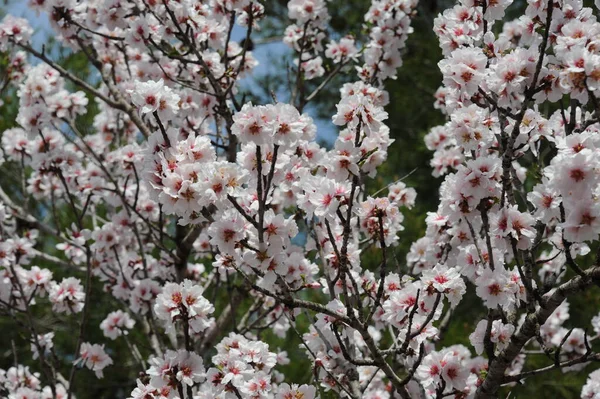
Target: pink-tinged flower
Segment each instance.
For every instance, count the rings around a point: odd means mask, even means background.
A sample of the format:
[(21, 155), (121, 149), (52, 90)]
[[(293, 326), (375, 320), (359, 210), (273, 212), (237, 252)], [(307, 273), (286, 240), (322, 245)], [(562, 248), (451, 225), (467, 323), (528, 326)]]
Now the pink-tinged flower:
[(298, 206), (306, 212), (309, 217), (315, 216), (319, 218), (335, 219), (336, 215), (341, 199), (344, 198), (348, 190), (347, 186), (342, 183), (338, 183), (334, 180), (326, 177), (321, 177), (309, 175), (304, 177), (297, 185), (304, 190), (304, 194), (298, 195)]
[(328, 17), (326, 4), (324, 0), (292, 0), (288, 2), (288, 14), (289, 18), (296, 21), (300, 25), (304, 25), (307, 21), (323, 22), (327, 22)]
[(214, 312), (214, 307), (207, 299), (202, 296), (203, 290), (201, 286), (194, 282), (186, 279), (180, 284), (170, 282), (165, 284), (163, 290), (157, 297), (154, 309), (158, 318), (167, 321), (169, 325), (180, 319), (184, 318), (188, 321), (190, 330), (196, 333), (202, 332), (211, 325), (213, 319), (209, 319), (209, 315)]
[(594, 331), (597, 335), (600, 335), (600, 312), (599, 314), (593, 317), (591, 321), (591, 324)]
[(35, 399), (39, 398), (39, 392), (35, 390), (28, 387), (19, 387), (15, 389), (14, 394), (10, 395), (9, 398), (12, 399), (13, 397), (21, 399)]
[(293, 146), (296, 142), (303, 134), (307, 124), (294, 106), (288, 104), (278, 103), (274, 105), (258, 106), (254, 106), (250, 103), (244, 105), (240, 111), (233, 116), (234, 123), (232, 127), (232, 132), (236, 135), (242, 143), (253, 143), (257, 145), (272, 144), (287, 147)]
[(551, 188), (551, 187), (546, 180), (545, 183), (534, 186), (533, 190), (527, 194), (527, 198), (536, 208), (535, 216), (543, 222), (547, 223), (554, 218), (560, 217), (560, 212), (559, 208), (560, 202), (560, 198), (557, 192)]
[(226, 385), (230, 383), (236, 387), (242, 387), (246, 378), (251, 376), (254, 372), (247, 363), (239, 360), (229, 359), (231, 360), (227, 361), (223, 367), (223, 377), (221, 381), (222, 384)]
[(450, 351), (445, 353), (441, 362), (442, 372), (442, 378), (446, 385), (446, 389), (451, 391), (456, 390), (460, 391), (464, 389), (467, 382), (467, 378), (471, 372), (463, 365), (460, 358)]
[(237, 210), (228, 210), (223, 213), (222, 217), (216, 219), (209, 227), (207, 233), (211, 237), (210, 244), (217, 246), (222, 254), (231, 254), (235, 253), (235, 246), (246, 236), (247, 222)]
[(178, 113), (179, 107), (179, 103), (180, 97), (164, 84), (164, 82), (161, 78), (159, 81), (151, 81), (141, 82), (139, 81), (135, 82), (134, 89), (130, 90), (132, 101), (138, 107), (142, 113), (148, 113), (157, 111), (164, 124)]
[(460, 90), (469, 95), (473, 95), (477, 92), (478, 88), (484, 77), (484, 72), (487, 62), (487, 58), (481, 50), (476, 48), (462, 48), (452, 52), (449, 58), (440, 61), (439, 66), (444, 76), (444, 83), (446, 87)]
[(522, 249), (526, 249), (531, 246), (536, 235), (535, 222), (534, 218), (528, 213), (523, 213), (519, 211), (517, 206), (516, 205), (501, 209), (497, 215), (494, 215), (494, 219), (492, 223), (492, 233), (502, 237), (511, 237), (517, 241), (517, 248)]
[(456, 306), (466, 291), (466, 286), (462, 278), (456, 269), (457, 268), (449, 268), (446, 266), (438, 263), (432, 270), (424, 270), (422, 273), (421, 280), (426, 290), (440, 293), (447, 297), (452, 306)]
[(296, 108), (290, 104), (279, 103), (267, 107), (270, 123), (273, 127), (274, 135), (274, 139), (273, 143), (282, 146), (293, 146), (301, 136), (306, 125), (300, 118), (300, 114)]
[(411, 244), (410, 251), (406, 257), (407, 264), (412, 268), (415, 274), (421, 273), (425, 268), (432, 267), (437, 263), (435, 257), (433, 249), (431, 245), (432, 243), (430, 238), (425, 236), (420, 238)]
[(130, 298), (130, 307), (133, 312), (141, 314), (146, 314), (151, 309), (151, 305), (156, 297), (161, 291), (159, 283), (151, 279), (143, 279), (141, 280), (137, 280), (134, 287), (131, 291)]
[(53, 340), (55, 335), (53, 331), (45, 334), (39, 334), (36, 341), (34, 338), (34, 342), (31, 343), (31, 350), (33, 355), (33, 359), (37, 359), (39, 356), (38, 343), (40, 348), (46, 354), (50, 352), (54, 345)]
[(406, 321), (408, 315), (417, 305), (417, 291), (421, 290), (419, 293), (419, 300), (422, 301), (425, 295), (422, 285), (418, 283), (410, 283), (401, 288), (402, 289), (392, 291), (388, 299), (383, 304), (384, 313), (382, 319), (387, 321), (399, 327), (402, 327)]
[(565, 341), (564, 339), (569, 330), (565, 328), (561, 328), (558, 333), (553, 336), (551, 341), (553, 345), (558, 346), (564, 341), (562, 345), (562, 350), (561, 350), (564, 354), (568, 354), (580, 356), (586, 353), (586, 335), (585, 331), (581, 328), (573, 328)]
[(449, 348), (439, 352), (432, 352), (425, 356), (421, 364), (417, 369), (416, 376), (426, 389), (435, 389), (442, 384), (446, 387), (443, 389), (451, 391), (455, 389), (460, 391), (465, 388), (470, 371), (463, 363), (463, 358)]
[(512, 4), (514, 0), (501, 0), (497, 1), (490, 1), (487, 5), (486, 11), (484, 15), (484, 18), (489, 21), (500, 20), (504, 17), (506, 8)]
[(581, 394), (581, 399), (597, 399), (600, 395), (600, 369), (589, 374), (585, 384), (582, 389)]
[[(569, 310), (570, 306), (569, 302), (565, 300), (565, 301), (561, 303), (548, 318), (545, 323), (541, 327), (540, 332), (544, 340), (548, 345), (552, 344), (554, 337), (562, 333), (563, 327), (564, 322), (570, 318)], [(554, 344), (556, 345), (560, 344), (560, 340)]]
[[(323, 66), (323, 59), (320, 57), (316, 57), (307, 61), (303, 61), (300, 65), (305, 80), (311, 80), (322, 76), (325, 74), (325, 70)], [(295, 58), (294, 62), (297, 66), (299, 60)]]
[(67, 313), (67, 314), (80, 312), (84, 308), (85, 293), (79, 279), (73, 277), (69, 277), (62, 280), (60, 284), (55, 282), (51, 282), (49, 290), (49, 299), (53, 306), (53, 310), (60, 313)]
[(128, 313), (127, 313), (120, 310), (109, 313), (105, 319), (101, 322), (100, 327), (103, 331), (104, 336), (113, 339), (113, 340), (122, 335), (128, 335), (128, 330), (132, 329), (135, 324), (135, 320), (130, 317)]
[(151, 39), (160, 42), (161, 37), (160, 32), (162, 30), (160, 22), (152, 15), (144, 15), (133, 19), (131, 22), (125, 38), (127, 44), (137, 48), (144, 49), (147, 42)]
[(202, 359), (200, 356), (195, 353), (183, 350), (179, 350), (176, 358), (174, 362), (177, 366), (177, 372), (176, 376), (177, 380), (188, 386), (192, 386), (196, 383), (204, 381), (205, 377), (205, 371)]
[(14, 17), (10, 15), (6, 15), (0, 24), (0, 51), (6, 51), (9, 39), (17, 43), (28, 44), (33, 33), (33, 30), (26, 19)]
[(432, 352), (425, 357), (417, 369), (416, 374), (422, 384), (427, 387), (436, 386), (440, 382), (442, 371), (441, 363), (442, 357), (440, 353), (436, 352)]
[(270, 143), (274, 134), (274, 127), (269, 123), (267, 123), (267, 116), (265, 115), (266, 107), (254, 106), (250, 103), (244, 105), (240, 111), (233, 116), (234, 123), (232, 127), (232, 133), (237, 136), (241, 143), (254, 143), (258, 145)]
[(130, 399), (142, 399), (155, 398), (158, 393), (158, 390), (150, 384), (145, 384), (138, 379), (136, 382), (137, 385), (131, 393)]
[(577, 243), (587, 241), (595, 241), (600, 233), (600, 209), (599, 205), (596, 201), (588, 200), (582, 200), (575, 202), (571, 200), (565, 222), (560, 225), (564, 230), (564, 236), (566, 240)]
[(383, 122), (388, 116), (387, 112), (381, 107), (374, 104), (371, 98), (358, 93), (350, 96), (343, 97), (337, 105), (337, 112), (332, 118), (333, 123), (339, 126), (347, 125), (352, 132), (357, 128), (360, 122), (364, 130), (368, 135), (372, 132), (378, 132)]
[(565, 156), (559, 155), (553, 159), (552, 164), (554, 174), (552, 182), (564, 198), (569, 198), (580, 199), (591, 194), (591, 190), (596, 188), (599, 176), (597, 156), (589, 150), (583, 150), (572, 156)]
[[(500, 320), (494, 320), (492, 323), (492, 328), (490, 336), (490, 341), (496, 345), (495, 350), (497, 353), (502, 351), (509, 343), (511, 337), (515, 330), (515, 326), (511, 324), (505, 324)], [(484, 350), (484, 344), (488, 320), (481, 320), (477, 325), (476, 330), (468, 337), (475, 350), (478, 355), (482, 354)]]
[(452, 134), (456, 142), (463, 150), (468, 151), (489, 147), (493, 143), (494, 135), (490, 127), (490, 122), (491, 118), (488, 113), (474, 104), (467, 107), (460, 108), (451, 114), (451, 120), (448, 126), (448, 132)]
[[(366, 200), (360, 203), (360, 207), (357, 213), (361, 221), (361, 228), (366, 234), (374, 239), (377, 245), (380, 245), (380, 240), (383, 239), (386, 246), (394, 244), (397, 239), (397, 233), (405, 229), (401, 224), (404, 218), (395, 204), (391, 203), (387, 197), (379, 198), (367, 197)], [(383, 231), (383, 237), (380, 236)]]
[(47, 269), (42, 269), (37, 266), (32, 266), (30, 270), (25, 271), (25, 279), (26, 277), (25, 285), (30, 288), (36, 288), (37, 295), (44, 297), (49, 289), (52, 281), (52, 277), (53, 273)]
[(290, 385), (286, 383), (282, 383), (279, 387), (277, 392), (276, 399), (314, 399), (316, 394), (316, 389), (314, 386), (305, 384), (301, 385), (294, 384)]
[(239, 390), (246, 395), (251, 398), (260, 398), (267, 397), (269, 392), (271, 391), (271, 376), (268, 375), (262, 372), (257, 373), (257, 374), (244, 384), (244, 386)]
[(81, 344), (80, 355), (81, 357), (74, 362), (76, 364), (80, 362), (84, 366), (95, 372), (97, 378), (103, 378), (103, 369), (108, 366), (113, 364), (112, 359), (108, 356), (104, 350), (104, 345), (86, 343)]
[(415, 189), (411, 187), (406, 187), (406, 184), (402, 182), (398, 182), (393, 184), (388, 187), (388, 199), (392, 202), (398, 203), (398, 206), (404, 206), (410, 210), (415, 204), (417, 194)]
[(510, 308), (514, 303), (514, 297), (515, 293), (510, 290), (510, 275), (502, 266), (497, 264), (495, 270), (485, 269), (475, 281), (477, 294), (488, 308), (493, 309), (499, 306), (505, 309)]
[(332, 59), (334, 63), (337, 63), (351, 59), (357, 59), (358, 51), (356, 47), (354, 38), (350, 36), (347, 36), (340, 39), (339, 43), (333, 40), (328, 44), (325, 53), (325, 57)]
[[(162, 357), (154, 357), (149, 360), (150, 367), (146, 372), (151, 378), (150, 384), (155, 388), (161, 391), (168, 389), (165, 393), (169, 393), (174, 379), (178, 381), (185, 386), (191, 386), (204, 381), (206, 375), (204, 365), (201, 357), (195, 353), (181, 349), (177, 351), (167, 350)], [(168, 394), (164, 396), (170, 397)]]
[(24, 107), (19, 110), (17, 121), (28, 133), (28, 138), (31, 139), (37, 137), (40, 131), (47, 126), (51, 118), (48, 107), (40, 103), (36, 103), (28, 107)]

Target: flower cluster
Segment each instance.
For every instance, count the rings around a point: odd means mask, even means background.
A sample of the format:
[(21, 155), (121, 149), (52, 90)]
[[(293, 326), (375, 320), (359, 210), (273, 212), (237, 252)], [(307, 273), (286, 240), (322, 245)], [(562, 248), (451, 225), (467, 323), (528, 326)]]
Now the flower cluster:
[(85, 293), (79, 279), (71, 277), (63, 279), (60, 283), (53, 282), (50, 287), (49, 294), (49, 299), (53, 305), (53, 310), (57, 312), (76, 313), (80, 312), (83, 309), (85, 297)]
[(129, 314), (119, 310), (109, 313), (106, 318), (101, 322), (100, 327), (102, 329), (105, 336), (114, 340), (118, 337), (123, 335), (127, 335), (129, 330), (133, 328), (135, 324), (135, 320), (130, 317)]
[(104, 345), (92, 344), (85, 342), (81, 344), (80, 353), (80, 357), (74, 362), (75, 364), (80, 363), (84, 366), (95, 372), (97, 378), (103, 378), (103, 369), (113, 363), (112, 359), (107, 355), (104, 349)]
[(236, 391), (248, 398), (264, 397), (272, 390), (270, 372), (277, 363), (277, 358), (275, 353), (269, 351), (269, 346), (261, 341), (252, 341), (235, 334), (231, 334), (216, 345), (217, 353), (212, 359), (214, 366), (207, 371), (206, 394), (201, 398), (218, 397), (224, 391)]
[[(291, 23), (282, 34), (296, 62), (288, 71), (289, 97), (274, 92), (272, 105), (246, 101), (244, 80), (257, 65), (252, 37), (268, 12), (255, 0), (31, 1), (35, 11), (48, 13), (57, 40), (94, 67), (93, 85), (30, 46), (32, 31), (25, 20), (8, 16), (0, 22), (0, 51), (6, 54), (6, 82), (18, 95), (17, 125), (2, 132), (1, 162), (22, 173), (0, 186), (0, 310), (30, 324), (26, 335), (34, 358), (39, 359), (39, 375), (19, 365), (0, 372), (0, 394), (13, 398), (73, 398), (77, 364), (94, 372), (99, 379), (114, 361), (143, 365), (130, 399), (315, 399), (318, 387), (342, 398), (495, 396), (500, 387), (549, 368), (523, 372), (529, 350), (555, 353), (551, 369), (580, 370), (598, 355), (592, 346), (600, 333), (600, 314), (590, 321), (595, 337), (579, 326), (571, 328), (567, 297), (590, 287), (600, 276), (599, 266), (591, 264), (600, 233), (600, 128), (597, 92), (600, 87), (600, 24), (594, 11), (578, 0), (530, 1), (517, 21), (502, 22), (512, 0), (483, 1), (461, 0), (434, 20), (444, 59), (439, 62), (443, 86), (435, 93), (435, 105), (447, 118), (425, 136), (434, 176), (443, 177), (438, 208), (428, 213), (424, 235), (410, 245), (405, 264), (398, 261), (399, 241), (407, 223), (402, 212), (416, 206), (416, 191), (402, 182), (373, 181), (395, 140), (387, 124), (389, 96), (383, 87), (401, 65), (416, 0), (372, 0), (362, 29), (353, 34), (332, 31), (327, 0), (291, 0), (286, 4)], [(356, 75), (341, 86), (332, 125), (340, 131), (331, 145), (319, 144), (312, 102), (339, 73), (348, 76)], [(294, 332), (311, 364), (311, 385), (297, 385), (277, 367), (291, 362), (286, 353), (263, 341), (274, 335), (288, 341)], [(66, 345), (30, 316), (49, 308), (59, 317), (80, 318), (81, 328), (70, 355), (58, 356)], [(468, 332), (471, 346), (443, 346), (445, 334), (466, 297), (477, 300), (487, 315), (477, 315)], [(88, 317), (96, 301), (94, 283), (113, 298), (98, 327), (111, 345), (87, 342)], [(597, 371), (590, 374), (581, 397), (598, 397)], [(72, 368), (69, 387), (55, 376), (66, 366)], [(130, 351), (130, 358), (120, 359), (119, 336)], [(242, 30), (247, 35), (241, 42), (232, 39)], [(31, 55), (43, 62), (29, 64)]]
[(28, 21), (22, 18), (16, 18), (10, 15), (5, 16), (0, 24), (0, 51), (6, 51), (9, 46), (9, 44), (14, 43), (28, 44), (31, 38), (33, 31)]
[(166, 283), (161, 293), (157, 296), (154, 311), (159, 319), (172, 323), (177, 320), (183, 320), (186, 325), (189, 325), (190, 332), (199, 333), (210, 327), (213, 319), (209, 319), (209, 315), (214, 312), (214, 307), (207, 299), (202, 296), (203, 289), (190, 280), (184, 280), (181, 284), (171, 283)]
[(397, 70), (402, 64), (401, 50), (405, 47), (408, 36), (413, 30), (410, 26), (412, 13), (417, 5), (417, 1), (409, 0), (374, 0), (365, 16), (365, 22), (370, 25), (369, 38), (365, 46), (363, 67), (358, 68), (358, 73), (362, 81), (367, 82), (377, 80), (382, 81), (389, 78), (395, 79)]
[(60, 398), (66, 398), (67, 394), (67, 390), (63, 384), (58, 384), (54, 387), (47, 385), (43, 385), (40, 379), (40, 374), (36, 372), (32, 373), (28, 367), (19, 364), (5, 370), (0, 368), (0, 385), (9, 398), (31, 398), (50, 399), (55, 397)]
[[(577, 259), (590, 251), (588, 244), (594, 242), (600, 234), (597, 210), (598, 183), (597, 144), (597, 121), (585, 107), (595, 101), (594, 57), (597, 50), (589, 47), (599, 27), (596, 17), (580, 2), (530, 2), (523, 17), (505, 24), (500, 31), (491, 27), (503, 18), (510, 1), (475, 3), (462, 1), (436, 18), (435, 29), (445, 58), (438, 64), (443, 75), (443, 85), (436, 93), (436, 107), (448, 115), (446, 125), (433, 128), (424, 141), (434, 153), (431, 163), (435, 176), (447, 175), (440, 191), (440, 207), (427, 219), (427, 235), (414, 244), (406, 261), (422, 273), (435, 267), (441, 258), (475, 284), (477, 295), (490, 310), (499, 309), (514, 319), (521, 309), (536, 310), (540, 305), (538, 294), (554, 295), (553, 288), (564, 279), (565, 265), (580, 273)], [(568, 330), (561, 326), (568, 317), (568, 306), (558, 301), (544, 318), (539, 333), (545, 349), (554, 347), (563, 353), (562, 358), (570, 361), (589, 352), (583, 328)], [(492, 317), (479, 322), (470, 339), (479, 355), (488, 347), (498, 353), (511, 344), (510, 335), (527, 330), (529, 321), (525, 317), (520, 323)], [(559, 102), (566, 93), (572, 98), (571, 107), (548, 114), (542, 111), (542, 104)], [(537, 261), (543, 265), (538, 280), (532, 276), (531, 267)], [(553, 250), (538, 250), (543, 243), (548, 244)], [(557, 155), (546, 156), (549, 148)], [(581, 366), (574, 362), (570, 370)]]

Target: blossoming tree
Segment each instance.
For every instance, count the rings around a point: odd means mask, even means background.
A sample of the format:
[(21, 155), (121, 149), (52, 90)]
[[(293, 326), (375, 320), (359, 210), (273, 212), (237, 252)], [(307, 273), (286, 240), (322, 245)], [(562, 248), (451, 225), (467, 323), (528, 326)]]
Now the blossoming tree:
[[(342, 397), (347, 398), (495, 397), (505, 388), (550, 370), (577, 371), (600, 359), (594, 344), (600, 333), (600, 315), (573, 329), (562, 327), (569, 316), (569, 297), (600, 284), (600, 112), (596, 89), (600, 88), (600, 27), (594, 11), (577, 0), (531, 0), (518, 20), (503, 22), (510, 1), (464, 0), (437, 17), (434, 28), (443, 50), (443, 85), (436, 94), (436, 106), (447, 115), (447, 124), (432, 129), (425, 141), (433, 152), (433, 175), (445, 175), (437, 211), (428, 214), (426, 235), (415, 241), (405, 261), (394, 259), (392, 251), (401, 236), (403, 216), (415, 204), (415, 191), (399, 181), (374, 194), (364, 187), (387, 157), (390, 144), (385, 83), (401, 65), (416, 0), (372, 0), (361, 36), (331, 37), (325, 0), (291, 0), (283, 40), (296, 53), (295, 65), (290, 69), (288, 97), (264, 105), (245, 103), (238, 88), (258, 64), (249, 47), (253, 33), (261, 27), (265, 4), (250, 0), (32, 0), (30, 7), (47, 13), (60, 44), (85, 56), (95, 72), (92, 80), (85, 80), (30, 43), (32, 31), (26, 20), (7, 16), (0, 24), (0, 49), (10, 57), (6, 82), (19, 89), (18, 127), (1, 132), (4, 159), (22, 171), (22, 187), (3, 185), (0, 194), (0, 312), (22, 331), (31, 347), (32, 369), (19, 363), (0, 373), (0, 395), (12, 398), (73, 398), (85, 390), (76, 377), (92, 370), (98, 379), (113, 365), (128, 360), (139, 376), (125, 396), (133, 399), (278, 398)], [(341, 130), (331, 150), (315, 143), (316, 125), (305, 109), (339, 73), (353, 74), (356, 82), (343, 85), (333, 122)], [(488, 310), (486, 318), (472, 320), (468, 345), (442, 346), (443, 336), (465, 294), (477, 299)], [(309, 381), (290, 381), (278, 368), (296, 359), (269, 342), (268, 337), (296, 337), (312, 366)], [(56, 333), (35, 318), (36, 309), (42, 307), (79, 323), (69, 347), (56, 350)], [(115, 307), (99, 325), (90, 325), (90, 314), (96, 311), (92, 284), (101, 284)], [(600, 375), (594, 371), (581, 391), (582, 398), (600, 398)], [(379, 264), (375, 271), (361, 266), (366, 250), (375, 248)], [(93, 126), (82, 126), (79, 119), (94, 106)], [(116, 353), (110, 347), (119, 340), (127, 342), (128, 354)], [(102, 329), (103, 342), (89, 342), (91, 329)], [(532, 368), (527, 356), (543, 356), (545, 365)], [(234, 28), (246, 31), (241, 44), (231, 40)]]

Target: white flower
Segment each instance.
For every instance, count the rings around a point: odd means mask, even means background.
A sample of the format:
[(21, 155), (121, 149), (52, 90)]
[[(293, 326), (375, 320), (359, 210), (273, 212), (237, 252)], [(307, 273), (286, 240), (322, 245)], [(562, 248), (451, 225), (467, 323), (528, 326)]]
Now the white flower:
[(305, 384), (301, 385), (294, 384), (290, 385), (286, 383), (284, 383), (279, 386), (277, 393), (276, 399), (295, 399), (299, 398), (306, 399), (314, 399), (316, 394), (316, 389), (314, 386)]
[(172, 323), (180, 319), (185, 319), (189, 324), (190, 330), (196, 333), (202, 332), (211, 325), (212, 321), (208, 316), (214, 312), (214, 307), (207, 299), (202, 296), (203, 291), (202, 287), (195, 282), (186, 279), (180, 284), (170, 282), (165, 285), (163, 290), (157, 297), (154, 309), (159, 319)]
[(100, 327), (103, 331), (104, 336), (113, 339), (113, 340), (122, 335), (127, 335), (128, 331), (126, 330), (132, 329), (135, 324), (135, 320), (130, 317), (128, 313), (127, 313), (120, 310), (109, 313), (105, 319), (101, 322)]
[(53, 306), (53, 310), (60, 313), (78, 313), (83, 309), (85, 297), (84, 291), (79, 279), (73, 277), (69, 277), (62, 280), (60, 284), (53, 282), (50, 283), (49, 294), (49, 299)]
[(164, 82), (161, 78), (159, 81), (148, 81), (144, 82), (136, 81), (133, 90), (130, 90), (132, 102), (138, 107), (142, 113), (148, 113), (157, 111), (164, 124), (178, 113), (180, 97), (164, 84)]
[(113, 363), (112, 359), (108, 356), (104, 350), (104, 345), (93, 344), (87, 343), (82, 343), (80, 350), (80, 356), (74, 363), (76, 364), (80, 362), (86, 367), (95, 372), (97, 378), (103, 378), (103, 369)]

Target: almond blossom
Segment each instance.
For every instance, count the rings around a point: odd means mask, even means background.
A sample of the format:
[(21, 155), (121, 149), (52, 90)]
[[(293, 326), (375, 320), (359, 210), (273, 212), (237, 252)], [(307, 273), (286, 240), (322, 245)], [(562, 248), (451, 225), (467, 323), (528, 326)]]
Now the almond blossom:
[(104, 345), (92, 344), (85, 342), (81, 344), (80, 357), (74, 363), (80, 363), (84, 366), (95, 372), (97, 378), (103, 378), (103, 369), (109, 365), (113, 364), (113, 360), (107, 355), (104, 349)]
[[(58, 61), (55, 53), (31, 43), (33, 31), (26, 20), (7, 16), (0, 23), (4, 95), (15, 95), (16, 117), (1, 134), (0, 163), (11, 174), (0, 183), (0, 310), (32, 351), (31, 371), (8, 349), (16, 365), (0, 372), (1, 392), (11, 398), (70, 398), (86, 393), (77, 376), (94, 371), (97, 377), (120, 372), (130, 384), (117, 393), (135, 399), (268, 399), (314, 399), (318, 393), (343, 398), (496, 397), (500, 390), (558, 367), (565, 373), (591, 368), (581, 397), (597, 397), (593, 364), (600, 321), (582, 309), (571, 319), (568, 299), (583, 293), (590, 299), (600, 274), (596, 259), (600, 226), (598, 89), (600, 85), (598, 12), (578, 0), (529, 2), (460, 0), (434, 17), (432, 28), (440, 43), (441, 86), (430, 99), (446, 121), (424, 135), (424, 147), (431, 151), (431, 174), (440, 179), (438, 208), (422, 209), (410, 176), (382, 167), (389, 157), (400, 157), (411, 149), (395, 147), (394, 96), (385, 91), (410, 53), (411, 20), (421, 10), (415, 0), (371, 0), (359, 27), (338, 27), (334, 1), (293, 0), (279, 6), (250, 0), (178, 1), (34, 1), (29, 6), (48, 22), (59, 49), (85, 61), (91, 72)], [(261, 57), (266, 30), (286, 46), (284, 75)], [(311, 376), (294, 381), (284, 374), (288, 365), (306, 364)], [(68, 340), (48, 328), (58, 322), (78, 325)], [(454, 344), (447, 330), (459, 327), (472, 345)], [(331, 97), (337, 107), (324, 120), (320, 101)], [(88, 342), (93, 331), (111, 339), (105, 344)], [(334, 130), (330, 142), (322, 142), (325, 123)], [(555, 353), (551, 361), (530, 354)], [(407, 212), (427, 215), (418, 220)]]

